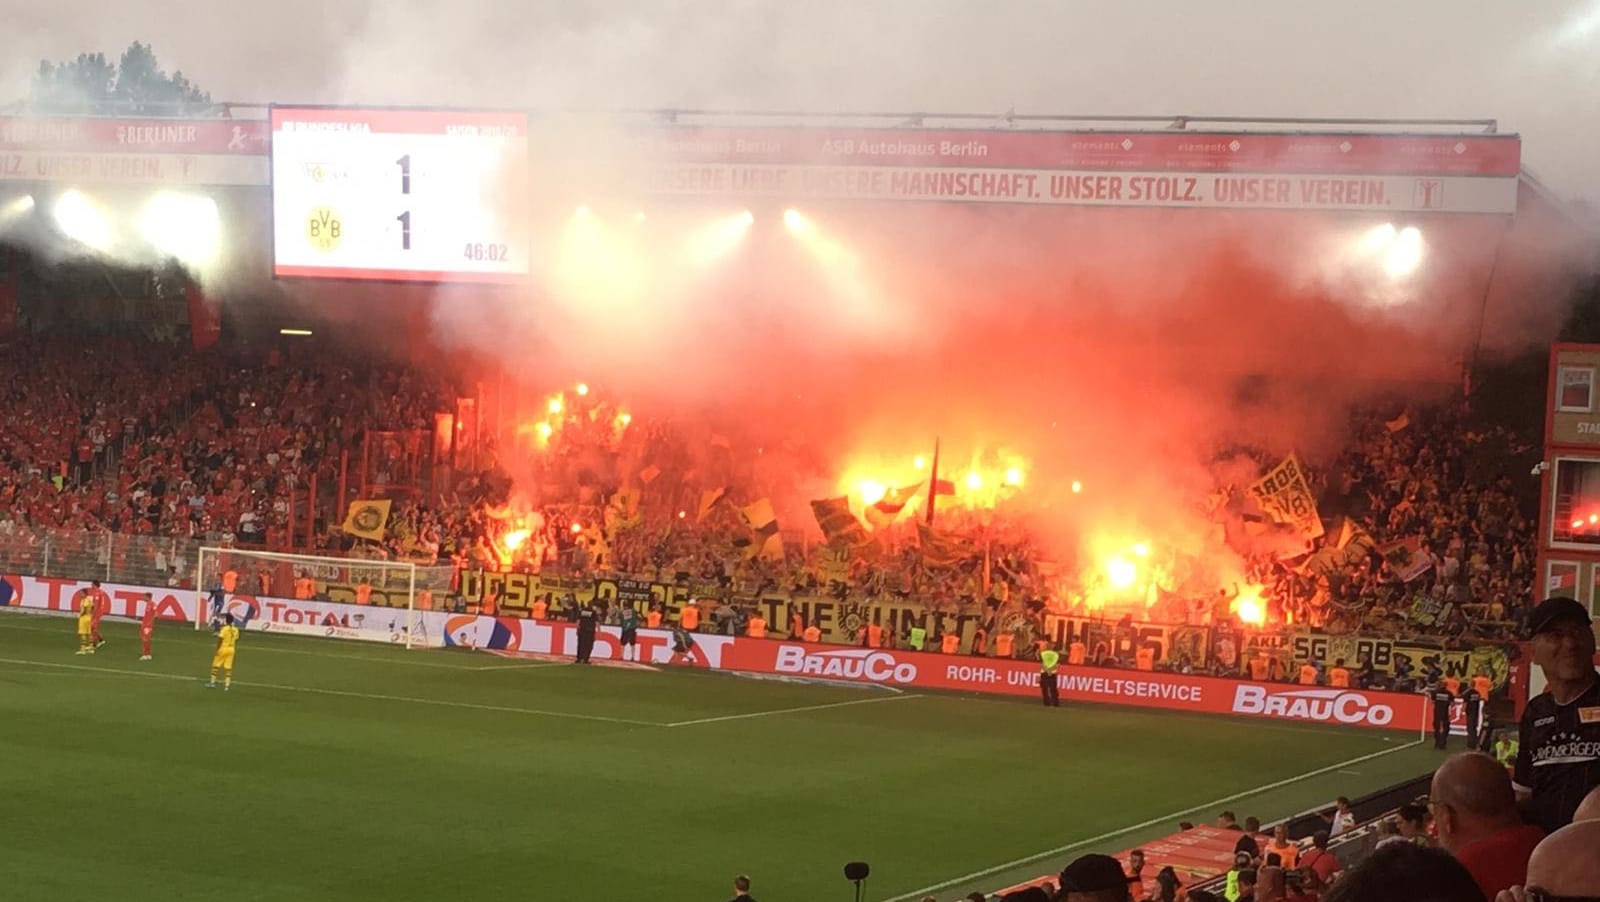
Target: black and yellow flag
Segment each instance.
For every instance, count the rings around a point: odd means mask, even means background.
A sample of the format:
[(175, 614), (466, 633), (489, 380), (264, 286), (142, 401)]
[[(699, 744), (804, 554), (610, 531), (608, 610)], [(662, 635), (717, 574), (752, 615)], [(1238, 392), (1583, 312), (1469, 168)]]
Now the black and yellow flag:
[(701, 492), (697, 508), (695, 523), (701, 523), (717, 504), (724, 499), (727, 491), (725, 487), (710, 489), (706, 489)]
[(978, 550), (967, 545), (954, 535), (924, 523), (918, 523), (919, 545), (925, 563), (930, 567), (943, 568), (953, 567), (976, 556)]
[(769, 499), (761, 498), (747, 506), (739, 509), (739, 514), (751, 531), (752, 537), (748, 544), (742, 544), (746, 551), (746, 557), (752, 559), (758, 557), (768, 559), (781, 560), (785, 554), (773, 505)]
[(383, 540), (391, 508), (391, 501), (387, 499), (358, 499), (350, 503), (347, 515), (342, 527), (345, 532), (356, 537), (379, 541)]
[(832, 499), (815, 500), (810, 503), (816, 520), (823, 532), (828, 544), (838, 547), (860, 547), (871, 543), (872, 539), (862, 524), (850, 510), (847, 496)]

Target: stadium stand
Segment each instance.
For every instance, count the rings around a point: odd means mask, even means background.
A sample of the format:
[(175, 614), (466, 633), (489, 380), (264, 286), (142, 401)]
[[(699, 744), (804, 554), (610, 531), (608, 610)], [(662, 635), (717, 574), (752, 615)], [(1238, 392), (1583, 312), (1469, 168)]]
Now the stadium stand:
[[(562, 424), (528, 480), (541, 492), (523, 511), (509, 510), (511, 479), (486, 437), (476, 465), (458, 473), (450, 492), (398, 494), (381, 543), (358, 542), (341, 530), (341, 508), (358, 490), (339, 491), (341, 466), (372, 436), (432, 430), (436, 414), (454, 409), (457, 388), (414, 367), (371, 361), (243, 360), (130, 338), (60, 339), (21, 335), (7, 340), (0, 361), (0, 426), (10, 438), (0, 449), (0, 562), (6, 572), (193, 588), (195, 551), (210, 544), (452, 563), (459, 571), (508, 569), (576, 575), (612, 572), (652, 579), (688, 578), (732, 594), (776, 586), (856, 595), (924, 592), (930, 576), (923, 556), (907, 544), (829, 586), (818, 581), (811, 543), (791, 542), (782, 558), (749, 555), (737, 539), (749, 528), (735, 513), (770, 490), (733, 466), (739, 440), (714, 437), (709, 476), (704, 438), (642, 415), (618, 428), (619, 407), (600, 399)], [(1252, 576), (1267, 586), (1270, 618), (1376, 635), (1495, 640), (1513, 637), (1532, 597), (1533, 517), (1511, 475), (1533, 451), (1531, 438), (1508, 428), (1484, 426), (1466, 408), (1445, 404), (1409, 410), (1399, 424), (1388, 409), (1357, 411), (1352, 444), (1326, 467), (1307, 467), (1312, 486), (1330, 519), (1348, 518), (1371, 544), (1319, 574), (1273, 556), (1251, 560)], [(1427, 794), (1425, 777), (1353, 802), (1358, 827), (1328, 841), (1329, 812), (1311, 812), (1285, 822), (1300, 865), (1275, 871), (1262, 854), (1250, 860), (1262, 898), (1315, 900), (1322, 885), (1305, 862), (1325, 855), (1342, 873), (1363, 867), (1400, 808)], [(1240, 831), (1204, 825), (1140, 845), (1145, 867), (1130, 885), (1131, 899), (1228, 898), (1244, 870), (1234, 862)], [(991, 553), (996, 592), (1043, 595), (1046, 584), (1041, 550), (1020, 532), (1003, 535)], [(640, 469), (656, 471), (636, 491), (637, 515), (576, 531), (572, 526), (608, 505)], [(1444, 621), (1416, 624), (1407, 601), (1421, 594), (1453, 613)], [(971, 562), (961, 583), (942, 602), (980, 601)], [(1055, 875), (1003, 890), (995, 899), (1053, 890)], [(704, 483), (725, 483), (727, 504), (701, 511)], [(702, 627), (744, 631), (748, 612), (735, 611)], [(1411, 542), (1406, 574), (1381, 549)], [(960, 515), (951, 517), (957, 541), (977, 542)], [(530, 522), (537, 528), (514, 548), (506, 533)], [(293, 538), (296, 505), (316, 526)], [(1270, 824), (1254, 840), (1264, 850), (1272, 840)], [(367, 483), (396, 483), (389, 473), (372, 473)], [(1307, 552), (1331, 548), (1332, 535)]]
[[(0, 418), (12, 439), (0, 453), (0, 562), (13, 571), (183, 586), (194, 547), (207, 543), (340, 554), (353, 550), (470, 569), (574, 574), (613, 573), (664, 581), (680, 578), (749, 594), (770, 587), (829, 591), (843, 597), (922, 594), (938, 605), (980, 602), (987, 596), (1053, 599), (1047, 557), (1025, 532), (986, 525), (989, 567), (969, 552), (956, 564), (957, 580), (933, 571), (908, 537), (891, 531), (890, 552), (827, 586), (819, 584), (815, 542), (789, 541), (782, 556), (748, 554), (749, 528), (737, 512), (773, 491), (735, 463), (742, 449), (737, 438), (691, 436), (675, 424), (642, 417), (619, 429), (608, 401), (571, 411), (522, 482), (539, 486), (538, 497), (518, 511), (508, 509), (511, 480), (486, 437), (478, 468), (457, 474), (452, 490), (430, 499), (418, 492), (397, 499), (381, 547), (341, 533), (342, 507), (360, 487), (339, 494), (341, 468), (369, 435), (431, 430), (434, 414), (454, 409), (454, 387), (413, 367), (365, 362), (241, 361), (118, 337), (84, 341), (13, 337), (0, 370), (6, 391)], [(1306, 468), (1328, 519), (1344, 517), (1369, 538), (1369, 551), (1316, 570), (1271, 555), (1251, 559), (1251, 576), (1265, 586), (1269, 620), (1368, 634), (1493, 639), (1511, 637), (1532, 590), (1533, 530), (1530, 502), (1509, 476), (1534, 449), (1530, 437), (1476, 423), (1460, 406), (1410, 410), (1397, 425), (1391, 411), (1361, 410), (1352, 425), (1357, 441), (1326, 468)], [(977, 546), (978, 522), (952, 510), (941, 527), (969, 551)], [(1434, 598), (1446, 613), (1444, 623), (1412, 623), (1417, 597)], [(620, 494), (631, 495), (633, 515), (613, 522), (599, 513)], [(714, 481), (727, 487), (710, 513), (698, 510)], [(1406, 573), (1385, 551), (1407, 544)], [(726, 629), (743, 630), (744, 614), (732, 610)], [(369, 484), (395, 480), (376, 463)], [(528, 537), (513, 548), (505, 539), (517, 528)], [(1311, 553), (1333, 547), (1330, 534)]]

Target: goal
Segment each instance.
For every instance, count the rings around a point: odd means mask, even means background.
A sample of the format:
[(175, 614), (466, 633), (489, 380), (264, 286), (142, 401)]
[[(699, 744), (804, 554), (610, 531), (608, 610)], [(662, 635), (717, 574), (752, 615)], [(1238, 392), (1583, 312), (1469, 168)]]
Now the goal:
[(430, 633), (442, 635), (442, 629), (428, 630), (429, 613), (449, 593), (452, 568), (393, 561), (299, 555), (211, 546), (199, 548), (196, 572), (196, 630), (210, 629), (218, 612), (213, 610), (213, 593), (220, 589), (225, 610), (248, 618), (247, 628), (306, 635), (401, 644), (408, 648), (427, 647)]

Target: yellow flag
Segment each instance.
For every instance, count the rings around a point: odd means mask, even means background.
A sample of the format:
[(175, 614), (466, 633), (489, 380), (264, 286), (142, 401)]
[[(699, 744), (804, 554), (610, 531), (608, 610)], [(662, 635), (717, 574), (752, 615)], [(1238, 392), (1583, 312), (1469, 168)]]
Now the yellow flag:
[(740, 516), (752, 530), (759, 532), (776, 523), (776, 517), (774, 507), (770, 499), (763, 497), (745, 507), (739, 509)]
[(1306, 540), (1318, 538), (1325, 534), (1315, 498), (1306, 481), (1303, 469), (1295, 453), (1286, 458), (1249, 488), (1261, 509), (1273, 522), (1294, 526)]
[(387, 499), (359, 499), (351, 502), (343, 526), (344, 532), (358, 537), (380, 542), (384, 537), (391, 508), (391, 501)]
[(873, 539), (849, 509), (848, 498), (842, 497), (811, 501), (814, 516), (828, 543), (833, 546), (856, 548), (871, 544)]
[(726, 495), (726, 487), (702, 490), (697, 510), (696, 523), (701, 523), (711, 511)]

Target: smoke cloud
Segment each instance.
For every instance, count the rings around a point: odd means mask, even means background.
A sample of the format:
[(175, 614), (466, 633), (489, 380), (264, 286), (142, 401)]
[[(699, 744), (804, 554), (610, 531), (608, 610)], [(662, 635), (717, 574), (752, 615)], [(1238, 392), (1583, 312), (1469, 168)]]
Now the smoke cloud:
[[(1376, 222), (1289, 216), (871, 206), (806, 209), (820, 243), (802, 244), (783, 228), (780, 208), (763, 207), (732, 248), (690, 247), (696, 235), (742, 212), (740, 204), (666, 206), (625, 195), (591, 199), (595, 216), (575, 223), (567, 197), (557, 211), (508, 211), (533, 222), (541, 272), (533, 288), (496, 294), (446, 287), (431, 300), (436, 341), (493, 362), (537, 393), (585, 379), (654, 414), (678, 416), (778, 456), (765, 469), (793, 483), (782, 516), (803, 519), (803, 499), (837, 491), (846, 473), (923, 453), (941, 435), (954, 473), (983, 454), (1027, 461), (1029, 497), (1049, 528), (1071, 534), (1087, 521), (1169, 519), (1218, 481), (1210, 460), (1237, 442), (1324, 458), (1339, 442), (1348, 406), (1384, 393), (1416, 398), (1449, 392), (1471, 346), (1506, 352), (1552, 336), (1573, 251), (1561, 223), (1520, 233), (1515, 261), (1497, 261), (1504, 223), (1443, 219), (1426, 234), (1428, 266), (1399, 284), (1350, 251)], [(162, 2), (20, 4), (7, 0), (11, 53), (0, 86), (20, 94), (35, 60), (148, 39), (164, 61), (223, 99), (598, 110), (640, 108), (1177, 113), (1296, 116), (1494, 117), (1525, 136), (1525, 158), (1567, 197), (1592, 196), (1600, 128), (1600, 71), (1594, 65), (1600, 2), (1570, 2), (1535, 22), (1513, 5), (1485, 4), (1469, 16), (1445, 0), (1404, 6), (1372, 0), (1319, 8), (1226, 2), (1167, 9), (1158, 21), (1139, 8), (1019, 0), (1004, 4), (931, 0), (718, 3), (672, 0), (574, 4), (455, 2), (237, 3), (171, 16)], [(1518, 305), (1484, 305), (1489, 272), (1524, 292)]]
[[(696, 235), (740, 220), (738, 208), (654, 204), (615, 199), (554, 225), (540, 256), (552, 262), (532, 288), (487, 299), (476, 289), (443, 289), (432, 308), (436, 338), (494, 360), (530, 388), (529, 422), (543, 416), (544, 395), (581, 381), (623, 397), (641, 414), (677, 419), (704, 449), (710, 434), (729, 435), (744, 454), (762, 448), (761, 491), (772, 495), (785, 524), (809, 523), (808, 499), (857, 492), (862, 478), (892, 486), (927, 478), (910, 464), (942, 439), (945, 479), (1020, 466), (1027, 480), (1012, 508), (1053, 540), (1077, 543), (1115, 523), (1119, 534), (1203, 546), (1208, 531), (1193, 504), (1222, 484), (1254, 481), (1253, 464), (1217, 463), (1235, 445), (1323, 460), (1343, 444), (1349, 406), (1383, 396), (1397, 415), (1407, 401), (1441, 397), (1455, 389), (1482, 310), (1483, 278), (1462, 278), (1460, 261), (1488, 261), (1505, 227), (1497, 221), (1462, 219), (1430, 230), (1428, 251), (1437, 264), (1398, 280), (1359, 252), (1373, 222), (1315, 215), (843, 204), (804, 210), (807, 238), (791, 231), (780, 208), (758, 207), (746, 231), (714, 260), (700, 258)], [(1487, 336), (1493, 345), (1522, 341), (1504, 332)]]
[(794, 108), (820, 112), (873, 109), (1297, 116), (1497, 117), (1503, 129), (1525, 134), (1530, 165), (1562, 194), (1595, 198), (1594, 148), (1600, 141), (1600, 71), (1594, 64), (1600, 8), (1596, 0), (1563, 0), (1542, 5), (1537, 17), (1509, 4), (1483, 3), (1419, 0), (1400, 9), (1381, 0), (1363, 0), (1326, 7), (1278, 6), (1231, 0), (1167, 10), (1156, 20), (1137, 7), (1013, 0), (1003, 10), (976, 0), (890, 0), (866, 5), (836, 0), (800, 5), (774, 0), (748, 0), (734, 10), (713, 0), (610, 0), (585, 4), (538, 0), (510, 9), (487, 0), (320, 3), (313, 0), (250, 1), (178, 10), (169, 0), (134, 0), (111, 7), (86, 0), (39, 3), (3, 0), (8, 52), (0, 64), (0, 97), (20, 97), (39, 58), (62, 59), (96, 48), (114, 55), (134, 39), (150, 41), (168, 69), (179, 69), (222, 100), (606, 108)]

